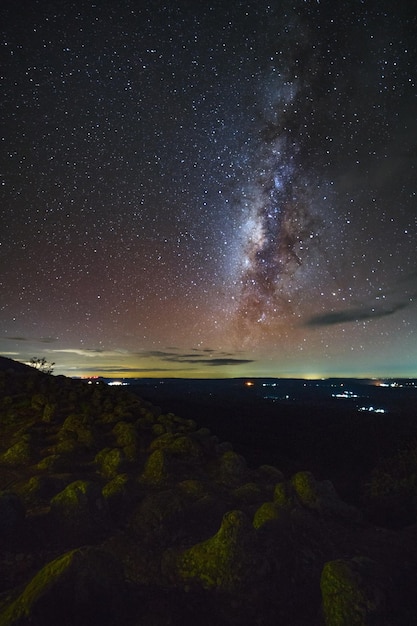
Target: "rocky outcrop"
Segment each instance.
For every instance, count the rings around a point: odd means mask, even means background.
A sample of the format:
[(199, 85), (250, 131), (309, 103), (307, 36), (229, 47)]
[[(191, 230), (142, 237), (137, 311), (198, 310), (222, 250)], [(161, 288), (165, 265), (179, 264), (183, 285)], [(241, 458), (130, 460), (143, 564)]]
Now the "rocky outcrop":
[(192, 623), (240, 626), (274, 626), (279, 623), (303, 626), (351, 626), (357, 625), (404, 626), (410, 623), (417, 575), (417, 532), (380, 531), (365, 523), (357, 509), (343, 502), (329, 480), (317, 480), (311, 472), (300, 471), (288, 476), (269, 464), (252, 469), (230, 443), (222, 443), (205, 428), (170, 413), (165, 414), (124, 390), (44, 375), (0, 372), (2, 418), (0, 422), (0, 549), (0, 625), (113, 624), (165, 626)]

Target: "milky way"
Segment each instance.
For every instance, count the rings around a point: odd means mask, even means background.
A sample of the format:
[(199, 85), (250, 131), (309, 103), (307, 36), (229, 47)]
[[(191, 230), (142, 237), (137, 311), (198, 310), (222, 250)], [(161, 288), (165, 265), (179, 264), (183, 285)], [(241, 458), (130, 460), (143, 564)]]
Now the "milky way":
[(34, 0), (22, 11), (19, 4), (6, 1), (0, 7), (2, 70), (1, 128), (0, 347), (2, 354), (25, 361), (36, 355), (56, 362), (57, 373), (109, 373), (158, 376), (326, 375), (330, 373), (371, 375), (416, 373), (417, 332), (415, 306), (416, 176), (416, 20), (412, 5), (390, 1), (337, 3), (310, 1), (209, 3), (193, 6), (189, 3), (83, 2), (48, 3)]

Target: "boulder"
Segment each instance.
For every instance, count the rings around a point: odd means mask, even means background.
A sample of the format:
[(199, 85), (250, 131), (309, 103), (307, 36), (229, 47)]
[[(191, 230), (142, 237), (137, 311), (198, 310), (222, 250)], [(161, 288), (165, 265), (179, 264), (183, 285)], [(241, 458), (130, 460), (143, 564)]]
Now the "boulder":
[(17, 598), (6, 607), (0, 615), (0, 624), (6, 626), (27, 626), (31, 625), (54, 626), (58, 624), (65, 626), (90, 626), (94, 624), (118, 624), (123, 611), (126, 594), (126, 589), (123, 572), (118, 562), (103, 550), (89, 547), (73, 550), (61, 556), (44, 566), (32, 579)]
[(383, 626), (388, 624), (385, 620), (386, 612), (385, 599), (381, 582), (378, 586), (378, 580), (380, 576), (378, 565), (367, 558), (357, 557), (350, 560), (340, 559), (332, 561), (326, 563), (322, 572), (320, 584), (322, 596), (322, 606), (324, 619), (326, 626)]
[(251, 570), (250, 561), (253, 556), (251, 546), (253, 535), (249, 520), (241, 510), (228, 511), (224, 516), (220, 528), (216, 534), (208, 539), (199, 543), (184, 551), (177, 559), (177, 572), (180, 579), (187, 584), (197, 584), (207, 589), (214, 588), (225, 591), (231, 591), (239, 587), (246, 578)]

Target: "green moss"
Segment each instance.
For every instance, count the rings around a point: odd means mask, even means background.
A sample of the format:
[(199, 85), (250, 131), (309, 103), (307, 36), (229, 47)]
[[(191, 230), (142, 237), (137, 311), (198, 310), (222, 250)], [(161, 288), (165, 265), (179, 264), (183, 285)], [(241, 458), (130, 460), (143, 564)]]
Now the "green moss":
[(94, 446), (94, 435), (92, 421), (89, 416), (76, 414), (72, 414), (66, 418), (59, 432), (59, 437), (63, 440), (70, 438), (75, 439), (80, 444), (86, 447), (90, 448)]
[(65, 483), (60, 479), (56, 477), (44, 475), (39, 476), (32, 476), (23, 486), (21, 490), (22, 495), (29, 501), (37, 502), (41, 499), (49, 500), (52, 496), (56, 495), (60, 491), (61, 491)]
[(323, 569), (320, 586), (321, 586), (323, 612), (326, 626), (367, 626), (379, 623), (377, 615), (381, 604), (381, 599), (377, 594), (368, 592), (360, 570), (367, 569), (368, 560), (359, 558), (351, 561), (337, 560), (326, 563)]
[(294, 502), (294, 494), (293, 490), (289, 484), (285, 482), (280, 482), (275, 485), (274, 492), (273, 501), (277, 507), (286, 509), (292, 507)]
[(57, 407), (57, 404), (48, 402), (44, 407), (43, 411), (42, 420), (43, 421), (47, 423), (48, 423), (52, 422), (55, 416)]
[(55, 580), (69, 567), (77, 551), (75, 550), (59, 557), (44, 567), (30, 582), (22, 594), (16, 601), (12, 603), (0, 617), (0, 626), (9, 626), (20, 623), (20, 620), (31, 620), (31, 613), (33, 606), (43, 595), (47, 593), (54, 584)]
[(54, 455), (59, 455), (70, 456), (77, 452), (79, 448), (78, 442), (75, 438), (71, 437), (72, 438), (67, 438), (58, 442), (56, 446), (55, 445), (53, 449)]
[(296, 473), (292, 478), (291, 482), (297, 495), (302, 503), (310, 507), (315, 507), (318, 503), (319, 498), (317, 488), (317, 482), (311, 472), (304, 471)]
[(102, 490), (103, 496), (106, 500), (116, 499), (122, 497), (126, 492), (126, 488), (129, 482), (129, 478), (127, 474), (120, 474), (115, 476), (112, 480), (105, 485)]
[(106, 477), (109, 478), (113, 477), (120, 473), (123, 467), (125, 460), (124, 456), (123, 451), (118, 448), (105, 448), (97, 454), (95, 458), (95, 462), (99, 467), (101, 474)]
[(88, 481), (78, 480), (71, 483), (51, 501), (52, 505), (62, 504), (69, 507), (77, 506), (81, 499), (86, 498), (88, 493), (91, 488), (91, 483)]
[(197, 582), (207, 589), (214, 588), (225, 590), (232, 590), (238, 586), (244, 574), (246, 560), (244, 535), (248, 532), (248, 522), (244, 514), (237, 510), (225, 514), (219, 531), (211, 538), (195, 545), (186, 551), (179, 557), (177, 567), (180, 578), (184, 581)]
[(274, 502), (265, 502), (258, 508), (254, 515), (253, 522), (254, 529), (258, 529), (268, 523), (276, 521), (280, 518), (280, 510)]
[(0, 459), (0, 463), (10, 466), (19, 466), (29, 464), (32, 458), (32, 450), (28, 438), (24, 437), (22, 440), (16, 443), (8, 449), (5, 453), (1, 455)]
[(93, 548), (81, 548), (70, 551), (44, 566), (32, 579), (18, 598), (8, 606), (0, 616), (0, 626), (20, 626), (24, 624), (81, 624), (85, 626), (95, 623), (100, 624), (111, 624), (118, 623), (120, 614), (123, 610), (125, 585), (121, 568), (115, 560), (103, 551)]
[(133, 461), (137, 459), (139, 448), (139, 437), (135, 426), (131, 423), (120, 421), (115, 426), (112, 431), (116, 441), (116, 445), (122, 447), (126, 460)]
[(215, 473), (215, 477), (218, 482), (230, 486), (234, 486), (241, 482), (245, 476), (246, 466), (245, 459), (232, 450), (226, 450), (219, 459), (216, 465)]
[(199, 480), (190, 479), (189, 480), (185, 480), (178, 483), (178, 486), (184, 494), (191, 497), (196, 499), (201, 498), (207, 495), (207, 491), (203, 484)]
[(157, 423), (152, 426), (152, 432), (155, 437), (160, 437), (158, 436), (163, 435), (166, 431), (165, 427), (161, 424)]
[(260, 486), (253, 482), (249, 482), (235, 489), (233, 492), (234, 497), (239, 501), (245, 504), (251, 504), (261, 502), (265, 494), (265, 490), (260, 487)]
[(31, 407), (36, 411), (42, 411), (44, 407), (47, 403), (47, 399), (45, 395), (40, 393), (39, 393), (32, 395), (31, 402)]
[(148, 458), (143, 472), (141, 477), (144, 482), (153, 485), (159, 485), (164, 484), (168, 481), (169, 477), (168, 467), (166, 455), (163, 450), (155, 450)]
[(65, 467), (65, 462), (62, 461), (62, 457), (57, 454), (53, 454), (45, 457), (36, 465), (36, 468), (41, 471), (54, 472), (59, 471)]

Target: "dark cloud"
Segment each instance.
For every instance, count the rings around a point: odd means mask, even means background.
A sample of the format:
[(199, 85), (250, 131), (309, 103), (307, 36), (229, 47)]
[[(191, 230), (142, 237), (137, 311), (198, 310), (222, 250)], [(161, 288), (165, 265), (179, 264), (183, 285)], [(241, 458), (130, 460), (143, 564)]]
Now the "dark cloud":
[(363, 321), (385, 317), (393, 314), (409, 306), (413, 303), (409, 301), (403, 302), (379, 309), (374, 307), (364, 306), (327, 313), (310, 317), (304, 324), (305, 326), (310, 327), (326, 326), (352, 322)]
[(218, 366), (241, 365), (256, 362), (252, 359), (248, 359), (226, 358), (216, 358), (212, 359), (199, 359), (193, 363), (201, 363), (205, 365), (218, 367)]
[(303, 326), (310, 327), (319, 327), (360, 321), (364, 321), (386, 317), (394, 314), (413, 305), (417, 295), (417, 271), (397, 280), (397, 285), (391, 290), (384, 292), (378, 292), (369, 304), (365, 302), (360, 304), (355, 307), (341, 310), (312, 316), (305, 321)]
[(88, 367), (76, 368), (79, 369), (86, 373), (90, 372), (95, 374), (99, 371), (101, 375), (105, 375), (107, 373), (116, 373), (121, 375), (126, 374), (131, 374), (153, 372), (167, 372), (167, 368), (141, 368), (127, 367), (98, 366), (94, 367)]
[[(233, 354), (224, 352), (217, 352), (211, 349), (191, 349), (195, 352), (182, 352), (160, 351), (151, 351), (141, 354), (141, 356), (151, 357), (155, 357), (170, 363), (197, 365), (219, 366), (240, 365), (254, 362), (253, 359), (244, 359), (235, 357)], [(215, 354), (217, 356), (211, 356)]]
[(12, 341), (21, 341), (23, 342), (30, 341), (49, 344), (58, 341), (58, 339), (53, 337), (46, 337), (36, 338), (20, 336), (2, 336), (2, 339), (4, 339)]

